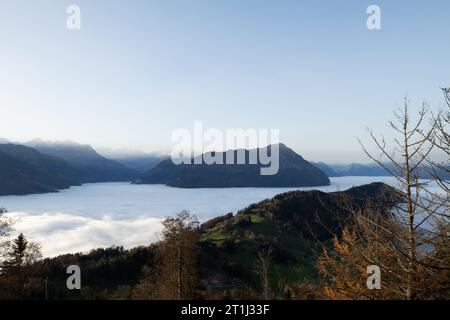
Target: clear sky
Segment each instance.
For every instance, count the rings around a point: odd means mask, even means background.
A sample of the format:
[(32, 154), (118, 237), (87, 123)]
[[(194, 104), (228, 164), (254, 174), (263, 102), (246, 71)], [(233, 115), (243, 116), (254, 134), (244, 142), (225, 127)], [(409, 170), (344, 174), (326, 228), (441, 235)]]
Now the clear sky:
[[(332, 162), (365, 161), (356, 139), (365, 137), (366, 125), (379, 132), (387, 131), (387, 123), (406, 93), (415, 105), (425, 99), (435, 107), (443, 106), (439, 86), (450, 86), (450, 1), (395, 1), (205, 0), (115, 1), (85, 0), (42, 0), (38, 1), (0, 0), (0, 137), (24, 142), (36, 137), (52, 140), (71, 140), (103, 147), (140, 149), (145, 151), (170, 150), (172, 130), (180, 128), (192, 129), (194, 120), (201, 120), (207, 128), (279, 128), (281, 140), (308, 159)], [(66, 9), (71, 3), (81, 7), (81, 31), (71, 31), (66, 28)], [(366, 28), (367, 8), (371, 3), (381, 7), (382, 30), (370, 31)]]

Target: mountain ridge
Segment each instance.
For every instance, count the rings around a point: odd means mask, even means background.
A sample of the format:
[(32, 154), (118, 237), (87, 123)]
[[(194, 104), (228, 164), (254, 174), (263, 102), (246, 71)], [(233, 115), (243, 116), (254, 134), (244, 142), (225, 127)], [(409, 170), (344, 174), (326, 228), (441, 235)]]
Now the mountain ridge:
[[(165, 184), (172, 187), (191, 188), (211, 188), (234, 187), (292, 187), (315, 186), (329, 185), (330, 181), (326, 175), (319, 169), (314, 166), (292, 150), (283, 144), (279, 144), (279, 170), (277, 174), (273, 175), (261, 175), (260, 169), (265, 167), (259, 164), (195, 164), (195, 158), (190, 158), (191, 164), (185, 164), (175, 165), (171, 159), (163, 161), (155, 167), (133, 182), (137, 184)], [(266, 146), (268, 147), (248, 150), (244, 149), (231, 150), (234, 155), (234, 159), (237, 159), (238, 152), (245, 152), (245, 160), (248, 160), (251, 152), (256, 150), (258, 155), (260, 151), (266, 152), (271, 150), (272, 146)], [(225, 157), (230, 150), (223, 152), (208, 152), (197, 157), (204, 159), (205, 156), (212, 157)]]
[(54, 156), (63, 159), (79, 172), (82, 183), (103, 182), (110, 182), (131, 181), (139, 175), (138, 171), (127, 167), (120, 163), (102, 156), (89, 145), (85, 145), (72, 142), (47, 142), (35, 139), (25, 144), (44, 154)]
[(71, 167), (68, 163), (61, 159), (41, 153), (32, 148), (20, 145), (12, 144), (0, 144), (0, 195), (20, 195), (36, 193), (55, 192), (58, 190), (80, 185), (77, 171)]

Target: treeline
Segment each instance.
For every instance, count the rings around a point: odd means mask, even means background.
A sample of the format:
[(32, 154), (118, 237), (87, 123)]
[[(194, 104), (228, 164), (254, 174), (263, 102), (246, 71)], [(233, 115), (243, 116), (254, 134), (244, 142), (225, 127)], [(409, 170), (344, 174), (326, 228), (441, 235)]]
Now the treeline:
[[(164, 239), (157, 244), (125, 250), (121, 247), (94, 250), (87, 254), (70, 254), (37, 261), (28, 257), (34, 245), (26, 249), (29, 245), (22, 234), (11, 243), (10, 258), (5, 260), (0, 278), (1, 288), (0, 295), (1, 299), (192, 299), (403, 299), (408, 282), (403, 267), (408, 262), (406, 256), (397, 262), (398, 256), (392, 255), (393, 249), (390, 238), (380, 233), (383, 239), (374, 239), (374, 229), (367, 223), (366, 214), (355, 217), (354, 223), (346, 226), (339, 237), (335, 237), (332, 242), (326, 244), (314, 263), (319, 276), (280, 284), (272, 281), (275, 275), (275, 265), (280, 258), (273, 242), (261, 241), (252, 270), (233, 270), (231, 265), (224, 265), (225, 269), (218, 274), (229, 279), (219, 279), (223, 284), (215, 283), (202, 272), (202, 264), (208, 264), (207, 259), (214, 259), (215, 254), (229, 250), (218, 243), (214, 244), (201, 240), (201, 230), (195, 217), (183, 211), (174, 218), (165, 219)], [(415, 299), (450, 299), (450, 275), (447, 269), (429, 271), (424, 258), (417, 267), (413, 289)], [(82, 290), (68, 290), (66, 283), (68, 276), (65, 271), (69, 265), (78, 265), (82, 273)], [(369, 290), (367, 286), (367, 266), (377, 262), (381, 269), (381, 290)], [(442, 258), (440, 266), (448, 267), (449, 247), (447, 242), (433, 250), (433, 256)], [(392, 220), (382, 221), (378, 218), (379, 225), (388, 226)], [(287, 263), (293, 269), (301, 267)], [(377, 217), (370, 217), (376, 222)]]

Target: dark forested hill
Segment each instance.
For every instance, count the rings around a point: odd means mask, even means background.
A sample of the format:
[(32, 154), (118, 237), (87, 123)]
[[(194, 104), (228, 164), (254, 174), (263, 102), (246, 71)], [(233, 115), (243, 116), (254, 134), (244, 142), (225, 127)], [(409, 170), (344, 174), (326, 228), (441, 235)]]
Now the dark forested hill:
[(0, 144), (0, 195), (18, 195), (36, 193), (52, 192), (61, 189), (80, 184), (78, 173), (63, 160), (58, 158), (43, 154), (31, 148), (20, 145), (8, 144)]
[(281, 194), (269, 199), (253, 204), (234, 215), (230, 214), (210, 220), (202, 225), (203, 250), (201, 267), (208, 282), (224, 288), (239, 283), (257, 287), (258, 279), (257, 269), (258, 253), (262, 248), (270, 247), (273, 255), (273, 287), (275, 288), (281, 283), (291, 283), (303, 278), (315, 281), (317, 276), (314, 264), (317, 255), (334, 235), (339, 235), (343, 227), (351, 216), (350, 206), (354, 210), (368, 206), (378, 210), (382, 215), (386, 208), (401, 200), (394, 189), (382, 183), (373, 183), (368, 185), (352, 188), (346, 191), (328, 193), (317, 191), (294, 191)]
[[(169, 159), (164, 161), (135, 181), (135, 183), (142, 184), (166, 184), (174, 187), (193, 188), (238, 187), (290, 187), (317, 186), (328, 185), (330, 182), (327, 176), (319, 169), (314, 166), (297, 154), (291, 149), (280, 143), (279, 148), (279, 170), (277, 174), (273, 175), (261, 175), (260, 170), (262, 166), (258, 160), (258, 164), (241, 164), (186, 164), (176, 165)], [(209, 153), (205, 156), (212, 156), (225, 159), (223, 151), (215, 153)], [(249, 159), (249, 154), (253, 151), (245, 150), (240, 150), (245, 153), (245, 159)], [(238, 150), (234, 150), (234, 159), (237, 159)]]

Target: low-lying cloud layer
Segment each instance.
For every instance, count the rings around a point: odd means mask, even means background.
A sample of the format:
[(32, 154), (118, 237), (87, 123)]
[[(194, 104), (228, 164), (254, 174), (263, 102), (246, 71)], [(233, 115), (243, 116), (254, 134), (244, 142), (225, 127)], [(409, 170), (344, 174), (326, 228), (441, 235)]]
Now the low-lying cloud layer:
[(132, 219), (114, 219), (109, 216), (105, 216), (99, 219), (72, 215), (61, 213), (47, 213), (39, 215), (31, 215), (21, 212), (11, 212), (9, 215), (16, 221), (15, 228), (17, 232), (23, 232), (31, 241), (35, 241), (41, 244), (42, 248), (42, 252), (45, 257), (49, 257), (71, 252), (87, 252), (93, 248), (108, 247), (115, 245), (119, 245), (128, 248), (141, 245), (147, 245), (158, 240), (162, 229), (161, 219), (149, 217), (143, 217)]

